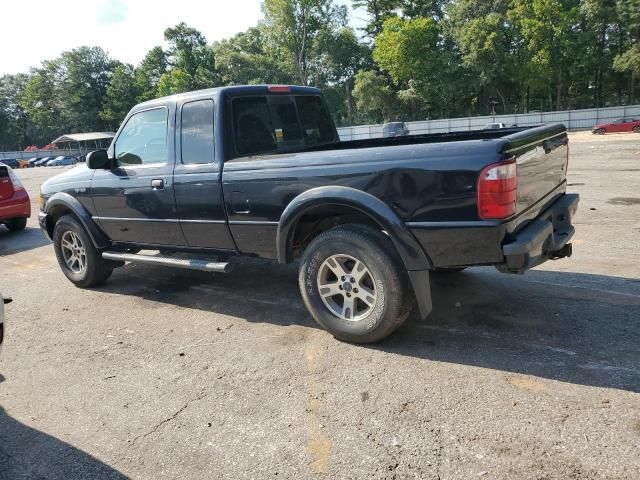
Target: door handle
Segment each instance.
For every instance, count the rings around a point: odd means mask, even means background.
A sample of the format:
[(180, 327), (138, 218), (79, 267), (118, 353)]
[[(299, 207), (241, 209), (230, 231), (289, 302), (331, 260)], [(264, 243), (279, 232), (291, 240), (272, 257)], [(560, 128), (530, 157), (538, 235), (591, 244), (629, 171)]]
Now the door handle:
[(164, 187), (164, 180), (162, 179), (154, 179), (151, 181), (151, 185), (153, 189), (163, 189)]

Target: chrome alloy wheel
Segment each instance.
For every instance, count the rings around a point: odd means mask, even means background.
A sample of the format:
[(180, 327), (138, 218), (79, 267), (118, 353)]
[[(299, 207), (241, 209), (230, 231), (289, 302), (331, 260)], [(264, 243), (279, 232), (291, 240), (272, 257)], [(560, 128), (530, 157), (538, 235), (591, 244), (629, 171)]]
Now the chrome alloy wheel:
[(375, 307), (377, 299), (377, 289), (375, 280), (370, 271), (363, 262), (351, 256), (343, 254), (337, 254), (326, 259), (322, 264), (318, 272), (317, 281), (318, 290), (324, 304), (334, 316), (344, 320), (353, 321), (358, 321), (368, 316)]
[(86, 270), (87, 260), (86, 250), (79, 236), (73, 231), (69, 230), (64, 233), (61, 239), (61, 247), (64, 260), (69, 269), (76, 274), (81, 274)]

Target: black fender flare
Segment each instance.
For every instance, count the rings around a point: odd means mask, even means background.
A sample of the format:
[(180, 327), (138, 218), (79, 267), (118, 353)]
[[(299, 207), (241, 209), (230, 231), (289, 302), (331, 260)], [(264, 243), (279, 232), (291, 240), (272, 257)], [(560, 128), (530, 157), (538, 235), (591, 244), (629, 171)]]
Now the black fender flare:
[(110, 241), (103, 231), (99, 227), (93, 219), (90, 213), (77, 199), (68, 193), (60, 192), (54, 194), (47, 200), (44, 213), (49, 216), (56, 212), (56, 210), (62, 209), (66, 211), (70, 211), (78, 218), (85, 228), (95, 247), (99, 249), (103, 249), (110, 246)]
[(314, 207), (335, 205), (353, 208), (368, 216), (385, 231), (393, 243), (407, 270), (427, 270), (431, 268), (431, 261), (418, 242), (394, 211), (380, 199), (366, 192), (348, 187), (336, 186), (325, 186), (308, 190), (294, 198), (285, 209), (279, 221), (277, 235), (277, 254), (279, 263), (288, 263), (292, 261), (290, 247), (298, 221), (307, 210)]

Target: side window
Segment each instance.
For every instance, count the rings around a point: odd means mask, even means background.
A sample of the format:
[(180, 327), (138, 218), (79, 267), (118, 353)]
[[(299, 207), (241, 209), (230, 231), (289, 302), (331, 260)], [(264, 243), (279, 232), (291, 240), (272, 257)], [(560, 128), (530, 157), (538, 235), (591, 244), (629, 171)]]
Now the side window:
[(181, 155), (183, 164), (205, 164), (214, 162), (214, 101), (206, 99), (187, 103), (183, 105), (181, 113)]
[(312, 145), (332, 142), (336, 140), (332, 121), (320, 97), (318, 96), (298, 96), (295, 97), (302, 126), (305, 144)]
[(242, 156), (245, 156), (269, 152), (275, 150), (277, 146), (273, 128), (270, 121), (269, 109), (265, 97), (245, 97), (234, 99), (232, 104), (233, 114), (235, 144), (237, 153)]
[(168, 159), (167, 136), (167, 128), (168, 110), (163, 107), (137, 113), (130, 117), (117, 139), (115, 146), (115, 156), (119, 166), (140, 165), (158, 163), (167, 163)]

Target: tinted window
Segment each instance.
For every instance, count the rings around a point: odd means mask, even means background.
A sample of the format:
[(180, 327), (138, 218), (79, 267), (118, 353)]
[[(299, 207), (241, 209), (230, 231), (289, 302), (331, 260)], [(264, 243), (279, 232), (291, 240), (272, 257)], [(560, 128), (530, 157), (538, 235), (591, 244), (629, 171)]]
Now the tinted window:
[(138, 113), (130, 117), (115, 143), (115, 155), (119, 165), (125, 166), (158, 163), (166, 163), (168, 159), (167, 136), (167, 124), (168, 112), (166, 108), (159, 108)]
[(333, 123), (320, 97), (313, 96), (271, 95), (236, 98), (232, 103), (236, 154), (243, 156), (275, 152), (284, 152), (291, 151), (304, 146), (323, 144), (336, 141)]
[(305, 144), (310, 145), (332, 142), (336, 140), (333, 123), (326, 110), (324, 104), (319, 96), (299, 96), (295, 97), (302, 127)]
[(264, 97), (244, 97), (233, 100), (233, 112), (234, 130), (236, 150), (239, 155), (250, 155), (272, 151), (276, 149), (276, 142), (274, 132), (270, 120), (270, 116), (266, 98)]
[(199, 164), (212, 163), (214, 159), (214, 102), (211, 100), (201, 100), (188, 103), (182, 107), (181, 120), (181, 136), (182, 164)]
[(291, 96), (272, 96), (270, 99), (270, 104), (271, 118), (278, 147), (301, 145), (302, 137), (296, 111), (296, 106)]

